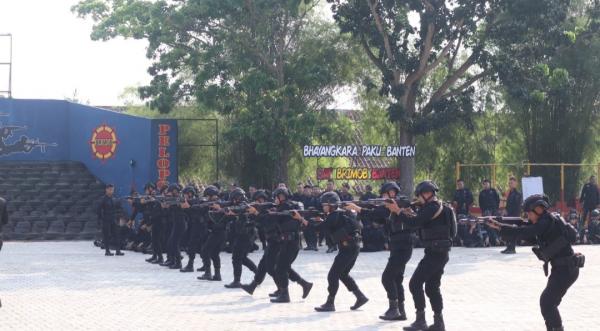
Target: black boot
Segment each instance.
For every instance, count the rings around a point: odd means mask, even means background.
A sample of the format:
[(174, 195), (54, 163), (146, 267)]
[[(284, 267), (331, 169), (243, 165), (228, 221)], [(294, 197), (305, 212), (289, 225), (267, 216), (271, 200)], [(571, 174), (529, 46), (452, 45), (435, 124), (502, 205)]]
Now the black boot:
[(197, 271), (202, 272), (206, 271), (206, 265), (202, 265), (202, 267), (197, 269)]
[(173, 264), (173, 260), (169, 258), (167, 258), (167, 260), (162, 263), (159, 263), (160, 266), (167, 267), (171, 266)]
[(212, 280), (212, 275), (211, 270), (212, 269), (208, 268), (207, 269), (202, 276), (197, 277), (197, 279), (202, 280)]
[(236, 288), (242, 288), (242, 286), (240, 282), (236, 280), (235, 279), (232, 283), (224, 285), (225, 288), (233, 289)]
[(220, 269), (215, 268), (215, 273), (211, 280), (214, 281), (221, 281)]
[(402, 328), (406, 331), (420, 331), (427, 330), (428, 328), (425, 318), (425, 312), (423, 311), (417, 311), (416, 314), (416, 320), (409, 326)]
[(305, 299), (309, 294), (313, 286), (313, 283), (308, 282), (302, 279), (299, 283), (303, 290), (303, 293), (302, 298)]
[(274, 292), (269, 294), (269, 297), (278, 297), (280, 294), (280, 290), (278, 289)]
[(400, 310), (398, 301), (396, 300), (389, 300), (389, 307), (388, 309), (383, 315), (379, 316), (380, 319), (385, 320), (391, 321), (400, 320), (405, 320), (407, 319), (405, 314), (403, 305), (402, 304), (402, 309)]
[(188, 260), (188, 262), (185, 268), (181, 269), (180, 272), (193, 272), (194, 270), (193, 264), (193, 260)]
[(370, 300), (359, 290), (361, 289), (356, 289), (358, 290), (353, 291), (353, 293), (356, 297), (356, 301), (354, 305), (349, 308), (352, 310), (356, 310), (368, 302)]
[(115, 255), (111, 252), (109, 251), (111, 250), (106, 250), (105, 252), (105, 256), (113, 256)]
[(154, 254), (151, 258), (144, 260), (149, 263), (153, 263), (157, 260), (157, 256), (155, 255)]
[(159, 265), (164, 262), (162, 254), (158, 255), (158, 256), (155, 261), (149, 263), (155, 264), (159, 264)]
[(117, 250), (115, 255), (118, 256), (124, 256), (124, 252), (123, 254), (120, 250)]
[(280, 289), (280, 295), (277, 297), (271, 299), (270, 301), (273, 303), (289, 303), (290, 301), (289, 293), (287, 288), (283, 289)]
[(313, 308), (318, 312), (331, 312), (335, 311), (334, 300), (335, 298), (331, 296), (328, 296), (327, 299), (326, 303), (318, 307)]
[(246, 284), (240, 286), (246, 292), (252, 296), (255, 290), (258, 285), (255, 281), (250, 282), (252, 283), (246, 285)]
[(180, 258), (176, 258), (174, 261), (174, 262), (170, 267), (169, 265), (169, 269), (181, 269), (182, 267), (181, 263), (181, 259)]
[(513, 248), (508, 247), (504, 250), (500, 252), (503, 254), (516, 254), (515, 248)]
[(443, 316), (440, 312), (439, 314), (434, 314), (434, 324), (428, 327), (430, 328), (426, 329), (429, 331), (445, 331), (445, 327), (444, 323)]

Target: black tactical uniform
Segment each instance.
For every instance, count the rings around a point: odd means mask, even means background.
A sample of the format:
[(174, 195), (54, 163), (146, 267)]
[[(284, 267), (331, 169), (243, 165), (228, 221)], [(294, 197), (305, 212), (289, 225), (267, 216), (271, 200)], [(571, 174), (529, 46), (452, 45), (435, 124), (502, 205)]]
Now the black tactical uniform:
[[(411, 326), (403, 328), (407, 330), (445, 330), (442, 314), (443, 306), (443, 299), (440, 291), (441, 279), (444, 272), (444, 268), (449, 259), (449, 253), (452, 242), (451, 227), (456, 225), (450, 223), (450, 218), (455, 221), (455, 216), (446, 213), (453, 213), (452, 209), (446, 209), (435, 196), (438, 189), (432, 181), (426, 181), (417, 185), (414, 194), (418, 197), (427, 192), (432, 192), (433, 196), (420, 207), (415, 215), (407, 215), (402, 213), (398, 215), (394, 214), (391, 216), (404, 223), (406, 227), (419, 229), (419, 237), (425, 249), (423, 258), (419, 263), (410, 280), (409, 285), (416, 309), (416, 320)], [(428, 328), (425, 319), (425, 293), (429, 298), (434, 314), (434, 324)], [(425, 284), (425, 292), (422, 289)]]
[[(252, 295), (258, 285), (262, 284), (267, 274), (268, 274), (275, 280), (275, 266), (281, 247), (281, 234), (277, 220), (277, 216), (271, 215), (267, 213), (261, 213), (257, 215), (251, 215), (259, 227), (263, 229), (267, 243), (266, 248), (256, 270), (254, 278), (250, 284), (242, 285), (242, 287), (248, 294)], [(292, 268), (289, 269), (289, 279), (301, 285), (303, 289), (303, 298), (307, 297), (313, 285), (305, 280)], [(279, 290), (269, 295), (273, 297), (279, 296)]]
[[(185, 212), (181, 207), (180, 204), (172, 204), (167, 207), (168, 221), (171, 225), (171, 231), (168, 239), (167, 252), (171, 259), (171, 263), (162, 265), (170, 268), (171, 269), (182, 269), (181, 260), (181, 243), (187, 227), (187, 216)], [(168, 192), (172, 197), (176, 198), (180, 197), (181, 188), (178, 184), (174, 184), (169, 187)]]
[[(277, 284), (279, 295), (270, 300), (271, 302), (278, 303), (285, 303), (290, 302), (288, 289), (290, 273), (292, 269), (292, 264), (297, 257), (300, 247), (300, 229), (301, 223), (290, 216), (278, 216), (273, 219), (279, 224), (280, 234), (280, 250), (275, 264), (274, 277), (275, 283)], [(289, 193), (286, 189), (278, 189), (273, 192), (274, 198), (283, 199), (276, 207), (278, 212), (290, 210), (299, 209), (299, 206), (295, 203), (288, 201)], [(303, 298), (307, 296), (313, 284), (309, 284), (308, 291), (304, 290)]]
[(580, 203), (583, 203), (583, 208), (582, 223), (587, 225), (589, 221), (589, 216), (592, 210), (594, 210), (600, 203), (600, 193), (598, 187), (595, 183), (588, 183), (583, 186), (580, 197)]
[(456, 213), (458, 214), (469, 215), (469, 207), (473, 204), (474, 200), (473, 196), (471, 192), (467, 187), (462, 189), (457, 189), (454, 194), (453, 200), (456, 204)]
[[(389, 239), (390, 256), (381, 278), (382, 283), (386, 291), (389, 302), (389, 309), (380, 318), (384, 320), (406, 320), (406, 315), (404, 305), (405, 297), (403, 283), (405, 267), (411, 257), (414, 243), (412, 237), (413, 231), (403, 225), (403, 223), (390, 217), (390, 212), (384, 205), (373, 209), (362, 208), (359, 216), (364, 219), (368, 219), (381, 224), (385, 224)], [(396, 183), (390, 182), (382, 185), (380, 192), (381, 194), (395, 191), (397, 195), (400, 191), (400, 187)]]
[[(1, 197), (0, 198), (0, 250), (2, 249), (3, 243), (2, 230), (3, 226), (7, 224), (8, 222), (8, 217), (7, 204), (5, 199)], [(0, 306), (1, 308), (1, 303)]]
[[(116, 244), (116, 255), (118, 256), (125, 255), (120, 251), (121, 245), (117, 222), (118, 222), (117, 216), (119, 209), (118, 201), (111, 195), (105, 194), (101, 199), (98, 205), (97, 212), (98, 218), (102, 226), (103, 241), (105, 249), (105, 255), (110, 256), (114, 255), (110, 251), (110, 244), (113, 239)], [(108, 184), (107, 189), (115, 186)]]
[(523, 204), (525, 211), (532, 211), (539, 206), (543, 207), (544, 211), (536, 222), (530, 225), (520, 227), (512, 226), (501, 226), (502, 235), (517, 236), (524, 239), (535, 238), (539, 247), (534, 247), (534, 251), (538, 257), (545, 262), (544, 269), (547, 273), (547, 264), (551, 263), (552, 269), (547, 284), (540, 298), (541, 311), (548, 331), (563, 331), (562, 322), (558, 307), (563, 297), (572, 284), (576, 281), (579, 275), (579, 268), (583, 266), (584, 258), (582, 254), (575, 254), (567, 237), (567, 226), (558, 215), (549, 214), (546, 210), (549, 206), (547, 197), (540, 195), (534, 195), (527, 198)]
[[(513, 217), (521, 217), (522, 194), (515, 188), (510, 191), (506, 203), (506, 216)], [(513, 237), (509, 237), (511, 238), (506, 238), (506, 242), (507, 246), (506, 250), (502, 251), (502, 253), (509, 254), (514, 254), (516, 245), (517, 239)]]
[[(320, 306), (315, 308), (316, 311), (323, 312), (335, 311), (334, 301), (339, 287), (339, 281), (341, 280), (348, 290), (352, 292), (356, 297), (356, 302), (351, 308), (351, 310), (356, 310), (367, 302), (368, 298), (361, 292), (353, 278), (349, 274), (357, 259), (360, 251), (360, 238), (361, 224), (357, 219), (355, 213), (341, 210), (335, 210), (328, 214), (323, 222), (318, 225), (319, 228), (327, 228), (332, 235), (333, 242), (338, 244), (339, 250), (336, 256), (328, 274), (328, 295), (326, 303)], [(331, 209), (336, 209), (341, 199), (333, 192), (328, 192), (321, 197), (321, 204), (329, 204)]]
[(185, 246), (188, 257), (188, 262), (185, 268), (179, 270), (182, 272), (194, 272), (194, 263), (196, 254), (200, 252), (201, 245), (206, 235), (205, 215), (208, 211), (208, 207), (203, 208), (199, 208), (200, 203), (204, 201), (196, 197), (196, 191), (194, 187), (189, 186), (184, 189), (184, 194), (186, 195), (188, 203), (190, 207), (184, 209), (187, 217), (188, 231), (187, 242)]
[[(197, 279), (204, 280), (221, 281), (220, 269), (221, 265), (220, 260), (220, 252), (225, 242), (226, 236), (225, 232), (226, 230), (225, 215), (221, 213), (206, 212), (206, 222), (208, 234), (206, 240), (202, 246), (200, 253), (205, 269), (204, 274)], [(204, 195), (209, 196), (212, 200), (217, 199), (219, 194), (218, 189), (214, 186), (208, 186), (205, 190)], [(214, 275), (212, 275), (211, 268), (211, 261), (214, 268)]]
[[(235, 234), (234, 240), (232, 244), (232, 260), (234, 279), (232, 283), (225, 285), (226, 288), (241, 288), (241, 282), (242, 266), (246, 266), (250, 270), (255, 273), (257, 268), (253, 261), (248, 258), (248, 255), (253, 245), (256, 238), (256, 232), (254, 219), (245, 214), (235, 216), (231, 216), (231, 226)], [(235, 188), (230, 194), (230, 198), (235, 204), (239, 205), (245, 202), (245, 192), (240, 188)]]

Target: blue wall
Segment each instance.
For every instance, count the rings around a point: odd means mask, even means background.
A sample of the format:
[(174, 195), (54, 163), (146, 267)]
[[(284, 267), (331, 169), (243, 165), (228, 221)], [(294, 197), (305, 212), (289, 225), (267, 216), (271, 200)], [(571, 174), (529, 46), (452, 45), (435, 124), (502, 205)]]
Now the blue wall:
[[(4, 145), (11, 144), (24, 135), (31, 139), (39, 139), (40, 142), (55, 143), (57, 147), (47, 146), (45, 153), (39, 148), (35, 148), (28, 153), (0, 154), (0, 160), (34, 160), (47, 161), (66, 160), (83, 162), (93, 174), (105, 183), (115, 183), (118, 196), (128, 195), (132, 183), (139, 191), (147, 181), (156, 181), (158, 177), (157, 161), (159, 157), (159, 145), (160, 141), (170, 143), (163, 152), (162, 159), (168, 154), (168, 161), (161, 161), (161, 165), (169, 164), (167, 181), (174, 183), (177, 179), (177, 122), (173, 120), (154, 120), (127, 115), (107, 110), (72, 103), (65, 101), (0, 99), (0, 117), (1, 127), (12, 125), (17, 126), (27, 126), (25, 130), (13, 132), (13, 136), (4, 139)], [(114, 130), (117, 140), (114, 156), (104, 160), (98, 158), (93, 154), (91, 141), (94, 130), (104, 125)], [(159, 130), (163, 124), (163, 133), (169, 138), (159, 138)], [(130, 166), (131, 159), (135, 162), (135, 167)]]

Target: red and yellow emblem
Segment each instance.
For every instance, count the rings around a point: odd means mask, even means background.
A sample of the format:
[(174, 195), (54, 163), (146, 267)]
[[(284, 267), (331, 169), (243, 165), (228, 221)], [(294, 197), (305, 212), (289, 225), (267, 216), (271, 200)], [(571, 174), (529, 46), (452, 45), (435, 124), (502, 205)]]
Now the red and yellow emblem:
[(93, 130), (92, 137), (89, 143), (90, 143), (93, 155), (97, 158), (101, 160), (106, 160), (113, 157), (115, 154), (118, 142), (115, 130), (107, 125), (102, 125)]

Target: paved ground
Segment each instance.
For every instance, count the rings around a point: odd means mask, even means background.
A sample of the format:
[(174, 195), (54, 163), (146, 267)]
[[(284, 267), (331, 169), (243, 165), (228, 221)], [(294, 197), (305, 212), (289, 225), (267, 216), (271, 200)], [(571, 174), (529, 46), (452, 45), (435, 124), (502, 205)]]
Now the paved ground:
[[(302, 252), (294, 266), (306, 279), (315, 282), (315, 289), (305, 301), (300, 298), (300, 289), (296, 284), (291, 287), (292, 303), (280, 305), (269, 304), (268, 293), (275, 288), (270, 278), (250, 297), (240, 290), (227, 290), (222, 285), (231, 280), (230, 254), (222, 254), (224, 283), (196, 281), (198, 273), (184, 274), (151, 265), (143, 261), (146, 256), (129, 252), (123, 257), (106, 257), (89, 242), (60, 242), (56, 243), (6, 243), (0, 255), (0, 296), (3, 306), (0, 310), (0, 330), (241, 330), (400, 330), (407, 322), (385, 323), (376, 317), (387, 309), (387, 300), (380, 282), (380, 274), (386, 262), (388, 253), (363, 253), (352, 273), (371, 300), (361, 311), (351, 312), (348, 307), (353, 303), (353, 296), (341, 287), (336, 304), (338, 313), (314, 313), (313, 307), (322, 303), (326, 296), (326, 275), (333, 256), (322, 252)], [(545, 330), (538, 306), (538, 299), (545, 282), (541, 266), (527, 247), (520, 247), (516, 256), (505, 256), (498, 253), (499, 249), (453, 249), (443, 282), (447, 330)], [(577, 249), (587, 255), (587, 263), (578, 281), (571, 289), (561, 306), (566, 330), (600, 330), (600, 317), (597, 300), (600, 296), (600, 246), (581, 246)], [(416, 250), (407, 270), (409, 277), (422, 255), (422, 250)], [(414, 318), (413, 303), (411, 299), (406, 302), (410, 320)], [(260, 256), (256, 252), (250, 257), (257, 262)], [(245, 270), (243, 277), (247, 281), (251, 274)], [(433, 318), (428, 310), (428, 321)]]

